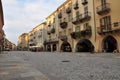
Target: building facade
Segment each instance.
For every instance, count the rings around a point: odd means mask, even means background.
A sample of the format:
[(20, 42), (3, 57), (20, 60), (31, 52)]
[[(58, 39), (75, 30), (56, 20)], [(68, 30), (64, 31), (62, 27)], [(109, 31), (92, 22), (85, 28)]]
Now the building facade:
[(46, 19), (46, 37), (44, 42), (45, 50), (46, 51), (53, 52), (54, 51), (58, 51), (59, 47), (58, 44), (59, 46), (58, 41), (58, 24), (57, 17), (57, 13), (55, 10), (53, 13), (49, 15)]
[(23, 33), (23, 34), (19, 36), (19, 38), (17, 48), (19, 50), (28, 50), (28, 33)]
[[(119, 48), (120, 42), (120, 35), (119, 37), (120, 31), (120, 18), (119, 13), (120, 15), (119, 6), (119, 0), (115, 1), (109, 0), (66, 0), (63, 4), (58, 7), (55, 11), (46, 18), (46, 23), (45, 32), (44, 34), (46, 35), (44, 43), (44, 50), (52, 52), (52, 51), (71, 52), (112, 52), (115, 50), (119, 50), (120, 52), (120, 46)], [(33, 31), (29, 33), (32, 35), (30, 42), (31, 40), (36, 46), (36, 40), (34, 40), (34, 38), (35, 32)]]
[(4, 46), (3, 50), (6, 51), (11, 51), (16, 50), (16, 45), (14, 44), (6, 38), (4, 38)]
[(72, 36), (74, 46), (73, 47), (74, 52), (92, 52), (96, 51), (96, 47), (95, 49), (96, 43), (96, 39), (95, 28), (95, 24), (94, 9), (94, 5), (93, 7), (94, 3), (93, 0), (73, 0), (72, 4), (73, 6), (73, 17), (72, 21), (73, 25), (73, 32), (71, 34), (71, 38)]
[(119, 3), (120, 1), (118, 0), (115, 1), (111, 0), (94, 0), (95, 6), (96, 11), (95, 9), (96, 16), (95, 14), (96, 23), (97, 37), (97, 45), (96, 43), (97, 51), (100, 52), (112, 52), (116, 49), (118, 49), (120, 52), (120, 34), (119, 36), (120, 32), (120, 18), (119, 13), (120, 15), (120, 11), (119, 7), (120, 7)]
[(72, 21), (72, 13), (73, 15), (72, 6), (72, 1), (71, 0), (67, 0), (67, 1), (63, 3), (60, 7), (57, 8), (58, 18), (57, 16), (58, 20), (58, 24), (59, 38), (59, 51), (64, 52), (72, 52), (73, 42), (72, 37), (71, 39), (70, 33), (71, 33), (73, 29), (73, 25), (71, 21)]
[(45, 32), (46, 28), (45, 30), (46, 24), (46, 22), (44, 22), (40, 24), (34, 28), (33, 29), (33, 30), (29, 32), (29, 46), (30, 50), (39, 51), (43, 51), (44, 49), (44, 45), (43, 44), (45, 40), (46, 34), (45, 35), (46, 30)]

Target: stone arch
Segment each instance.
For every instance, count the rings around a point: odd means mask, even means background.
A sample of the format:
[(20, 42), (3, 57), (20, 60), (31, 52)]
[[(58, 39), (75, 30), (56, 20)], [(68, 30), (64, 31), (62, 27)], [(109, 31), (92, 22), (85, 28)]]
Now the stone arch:
[(91, 41), (87, 39), (83, 39), (79, 41), (76, 45), (76, 52), (94, 52), (94, 46), (91, 42)]
[(118, 44), (117, 41), (113, 36), (109, 35), (110, 36), (105, 37), (102, 42), (102, 52), (112, 52), (116, 49), (117, 49)]
[(70, 43), (66, 41), (64, 41), (61, 46), (60, 50), (64, 52), (72, 52), (72, 49)]

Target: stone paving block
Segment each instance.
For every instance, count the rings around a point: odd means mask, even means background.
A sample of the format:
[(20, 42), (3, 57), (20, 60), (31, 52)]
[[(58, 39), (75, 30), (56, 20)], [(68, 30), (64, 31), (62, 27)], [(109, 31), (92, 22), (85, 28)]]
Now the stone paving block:
[(22, 78), (26, 77), (35, 76), (39, 76), (43, 75), (41, 72), (37, 71), (30, 72), (29, 70), (29, 72), (21, 73), (21, 77), (24, 77)]

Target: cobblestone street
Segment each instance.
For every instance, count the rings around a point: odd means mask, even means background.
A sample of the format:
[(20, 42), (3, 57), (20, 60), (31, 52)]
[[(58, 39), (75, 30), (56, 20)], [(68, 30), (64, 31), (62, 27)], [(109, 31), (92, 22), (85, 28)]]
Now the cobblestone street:
[(55, 52), (57, 53), (41, 52), (28, 52), (12, 51), (10, 52), (5, 52), (0, 55), (0, 80), (47, 80), (47, 78), (50, 80), (120, 80), (120, 55), (115, 55), (111, 53), (106, 53), (98, 54), (100, 53), (95, 54), (85, 53), (63, 53)]

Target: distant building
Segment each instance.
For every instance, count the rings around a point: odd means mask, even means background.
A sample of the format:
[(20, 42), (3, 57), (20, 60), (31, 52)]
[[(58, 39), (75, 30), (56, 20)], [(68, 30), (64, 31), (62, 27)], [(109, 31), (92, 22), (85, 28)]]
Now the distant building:
[(28, 46), (29, 48), (28, 43), (29, 38), (28, 40), (29, 36), (28, 38), (28, 33), (23, 33), (23, 34), (19, 36), (18, 44), (17, 45), (17, 49), (20, 50), (28, 50)]
[(46, 22), (44, 22), (40, 24), (34, 28), (33, 29), (33, 30), (28, 33), (29, 35), (29, 47), (30, 51), (31, 49), (35, 51), (43, 51), (44, 47), (44, 44), (43, 46), (45, 39), (46, 35), (45, 34), (46, 30), (45, 32), (46, 28), (45, 30), (46, 26)]
[(10, 41), (6, 38), (4, 38), (4, 50), (7, 51), (5, 50), (10, 51), (16, 50), (16, 45)]

